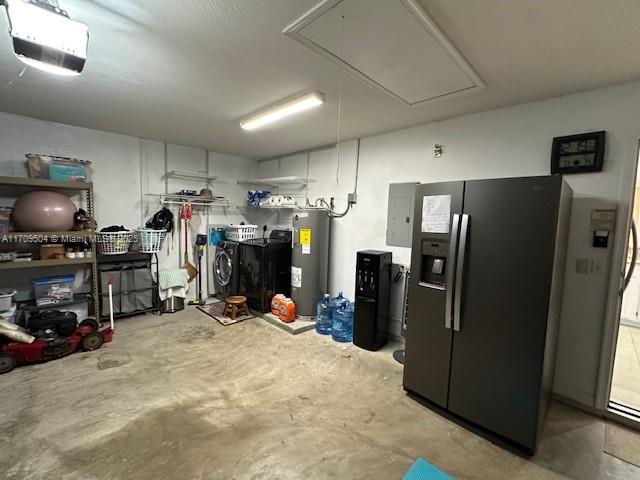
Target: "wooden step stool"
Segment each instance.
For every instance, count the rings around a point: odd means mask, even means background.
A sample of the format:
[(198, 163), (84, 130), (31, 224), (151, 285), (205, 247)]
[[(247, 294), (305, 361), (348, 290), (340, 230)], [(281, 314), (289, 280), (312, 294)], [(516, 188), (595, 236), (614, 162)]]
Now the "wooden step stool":
[(223, 311), (223, 315), (229, 317), (233, 320), (235, 320), (238, 313), (246, 315), (250, 315), (250, 313), (247, 304), (247, 298), (244, 296), (230, 296), (225, 299), (225, 306)]

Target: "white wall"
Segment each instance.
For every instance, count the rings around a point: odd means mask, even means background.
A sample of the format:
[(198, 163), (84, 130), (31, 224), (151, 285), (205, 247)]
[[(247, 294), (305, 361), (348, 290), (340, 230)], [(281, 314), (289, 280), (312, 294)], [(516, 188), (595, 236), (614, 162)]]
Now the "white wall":
[(0, 174), (10, 176), (26, 176), (25, 161), (25, 153), (39, 153), (92, 160), (92, 176), (101, 180), (95, 184), (94, 192), (97, 215), (102, 226), (114, 224), (138, 225), (140, 216), (140, 142), (137, 138), (43, 121), (0, 112)]
[[(395, 263), (410, 264), (410, 249), (385, 246), (388, 184), (394, 182), (430, 182), (497, 177), (540, 175), (549, 174), (552, 137), (596, 130), (607, 130), (608, 145), (604, 168), (601, 173), (566, 176), (574, 191), (574, 199), (555, 387), (555, 392), (588, 406), (594, 406), (602, 333), (607, 307), (615, 303), (615, 282), (609, 282), (609, 268), (613, 256), (615, 265), (621, 264), (624, 234), (613, 238), (615, 245), (606, 250), (591, 248), (590, 215), (591, 209), (618, 207), (618, 231), (624, 230), (627, 218), (640, 131), (640, 82), (475, 114), (361, 139), (358, 203), (347, 217), (333, 221), (330, 284), (332, 292), (343, 290), (353, 297), (354, 289), (355, 251), (372, 248), (392, 250)], [(335, 150), (316, 151), (309, 154), (309, 176), (319, 181), (311, 185), (310, 198), (335, 196), (339, 210), (346, 204), (346, 195), (353, 187), (355, 161), (355, 141), (341, 144), (341, 165), (338, 185), (336, 181), (337, 164)], [(279, 160), (260, 161), (259, 171), (262, 176), (285, 175), (307, 175), (307, 154), (299, 154)], [(577, 274), (575, 268), (576, 258), (587, 258), (599, 264), (603, 272), (584, 275)], [(434, 159), (432, 152), (434, 144), (444, 145), (444, 156)]]
[[(205, 172), (220, 177), (209, 185), (215, 195), (224, 196), (234, 208), (210, 207), (206, 208), (193, 206), (193, 217), (189, 224), (188, 245), (193, 246), (196, 233), (204, 234), (208, 224), (226, 224), (252, 221), (246, 210), (235, 207), (246, 202), (246, 188), (237, 184), (238, 180), (255, 177), (256, 161), (235, 156), (209, 151), (207, 165), (207, 151), (191, 147), (168, 144), (166, 148), (166, 171), (165, 170), (165, 143), (153, 140), (141, 140), (141, 185), (142, 207), (140, 214), (142, 219), (147, 220), (160, 208), (157, 197), (146, 195), (165, 192), (165, 180), (167, 192), (176, 192), (183, 189), (199, 190), (207, 185), (202, 180), (169, 178), (165, 177), (167, 171), (179, 170), (193, 172)], [(184, 250), (184, 224), (179, 219), (179, 206), (169, 206), (174, 215), (175, 229), (173, 235), (168, 236), (160, 256), (160, 264), (162, 268), (178, 268), (183, 264)], [(189, 248), (190, 261), (195, 265), (195, 256), (192, 248)], [(207, 279), (203, 271), (203, 291), (207, 292)], [(191, 294), (196, 292), (193, 288)]]
[[(147, 193), (165, 193), (165, 143), (66, 125), (0, 112), (0, 175), (13, 176), (27, 176), (24, 158), (25, 153), (39, 153), (86, 159), (92, 161), (91, 171), (94, 188), (96, 216), (100, 228), (116, 224), (132, 229), (141, 225), (161, 207), (158, 197), (148, 197)], [(246, 188), (238, 185), (237, 180), (255, 176), (257, 164), (254, 160), (209, 151), (208, 167), (206, 150), (190, 147), (168, 144), (166, 160), (167, 170), (207, 171), (220, 177), (211, 186), (214, 194), (225, 196), (234, 206), (243, 203), (246, 196)], [(196, 233), (206, 233), (206, 224), (211, 223), (237, 223), (248, 218), (243, 209), (211, 207), (207, 210), (194, 209), (194, 215), (189, 234), (189, 242), (192, 246)], [(176, 223), (176, 235), (168, 237), (163, 252), (159, 255), (161, 268), (177, 268), (181, 263), (178, 217), (177, 207), (172, 207)], [(200, 181), (169, 179), (167, 191), (172, 192), (185, 188), (202, 189), (206, 184)], [(206, 275), (203, 275), (203, 288), (206, 293)], [(195, 295), (195, 286), (192, 282), (191, 295)], [(191, 261), (195, 264), (192, 250)], [(28, 288), (28, 281), (23, 287)]]
[[(476, 114), (366, 138), (361, 143), (358, 203), (349, 215), (333, 221), (330, 284), (332, 292), (343, 290), (353, 298), (354, 285), (355, 251), (368, 248), (392, 250), (395, 263), (410, 264), (410, 249), (385, 246), (388, 183), (413, 181), (428, 182), (481, 178), (548, 174), (552, 137), (593, 130), (608, 130), (608, 149), (603, 173), (567, 176), (575, 194), (555, 388), (557, 393), (587, 405), (594, 406), (600, 352), (605, 316), (615, 313), (619, 266), (622, 262), (624, 234), (613, 238), (615, 245), (605, 250), (590, 247), (589, 215), (592, 208), (618, 207), (618, 233), (626, 227), (640, 131), (640, 82)], [(145, 197), (145, 193), (164, 191), (164, 143), (47, 122), (0, 112), (0, 175), (24, 175), (23, 165), (24, 153), (33, 152), (85, 158), (94, 161), (97, 218), (101, 226), (117, 223), (134, 228), (159, 208), (158, 201)], [(353, 187), (355, 167), (355, 141), (341, 144), (340, 169), (333, 148), (257, 163), (250, 160), (209, 152), (209, 171), (222, 177), (214, 184), (214, 192), (228, 196), (233, 203), (243, 203), (246, 190), (235, 181), (244, 177), (286, 175), (307, 175), (318, 180), (307, 189), (280, 191), (295, 194), (299, 199), (335, 196), (338, 210), (345, 207), (347, 194)], [(250, 212), (245, 209), (211, 210), (207, 220), (202, 217), (194, 221), (192, 235), (208, 223), (228, 223), (243, 220), (259, 224), (289, 224), (287, 214), (275, 212)], [(167, 151), (167, 168), (206, 170), (206, 151), (169, 144)], [(586, 258), (599, 263), (603, 272), (579, 276), (575, 271), (576, 258)], [(167, 268), (179, 265), (179, 242), (175, 238), (170, 254), (161, 261)], [(435, 143), (444, 145), (444, 157), (434, 159), (431, 152)], [(610, 264), (616, 266), (609, 275)]]

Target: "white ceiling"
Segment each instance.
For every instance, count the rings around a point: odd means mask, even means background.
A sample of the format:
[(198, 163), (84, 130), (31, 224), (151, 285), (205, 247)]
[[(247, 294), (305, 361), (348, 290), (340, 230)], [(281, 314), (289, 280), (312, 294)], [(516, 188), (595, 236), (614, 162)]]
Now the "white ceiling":
[(474, 88), (483, 86), (481, 81), (443, 34), (433, 24), (425, 12), (415, 0), (329, 0), (284, 31), (319, 54), (338, 64), (365, 82), (390, 94), (409, 105), (414, 105), (431, 100), (472, 92)]
[[(640, 2), (636, 0), (420, 0), (426, 10), (484, 81), (486, 89), (469, 95), (411, 107), (341, 71), (339, 67), (282, 34), (282, 30), (318, 2), (309, 0), (59, 0), (73, 18), (88, 23), (91, 33), (89, 57), (82, 77), (57, 78), (30, 69), (15, 80), (22, 67), (12, 54), (5, 13), (0, 14), (0, 110), (54, 121), (261, 158), (334, 142), (338, 135), (337, 109), (339, 84), (343, 87), (341, 138), (353, 138), (468, 113), (618, 83), (640, 79)], [(328, 104), (258, 131), (246, 132), (239, 127), (239, 119), (262, 107), (308, 89), (324, 92)]]

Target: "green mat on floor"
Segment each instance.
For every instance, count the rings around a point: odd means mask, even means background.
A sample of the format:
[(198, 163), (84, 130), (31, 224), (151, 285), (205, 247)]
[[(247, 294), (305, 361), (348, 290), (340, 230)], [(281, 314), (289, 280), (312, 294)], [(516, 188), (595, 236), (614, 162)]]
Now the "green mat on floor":
[(418, 458), (404, 476), (402, 480), (452, 480), (454, 478), (444, 473), (440, 470), (423, 459)]

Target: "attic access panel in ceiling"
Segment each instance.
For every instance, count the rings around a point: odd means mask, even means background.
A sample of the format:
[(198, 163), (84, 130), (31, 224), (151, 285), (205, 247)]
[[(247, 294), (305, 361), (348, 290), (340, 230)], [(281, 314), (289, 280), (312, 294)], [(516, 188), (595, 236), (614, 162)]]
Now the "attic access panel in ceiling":
[[(416, 0), (324, 0), (285, 29), (284, 33), (332, 61), (360, 79), (411, 106), (434, 100), (472, 92), (484, 87), (483, 82), (463, 57), (439, 29)], [(344, 42), (340, 41), (344, 33)]]

